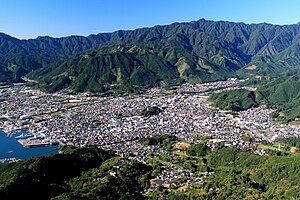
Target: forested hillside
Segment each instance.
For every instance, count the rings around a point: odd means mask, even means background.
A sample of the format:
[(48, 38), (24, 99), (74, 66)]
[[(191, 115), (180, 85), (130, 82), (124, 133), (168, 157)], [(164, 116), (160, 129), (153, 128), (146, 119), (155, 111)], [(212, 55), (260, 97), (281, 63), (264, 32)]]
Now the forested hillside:
[(214, 102), (215, 106), (225, 110), (239, 111), (246, 110), (253, 107), (257, 107), (259, 104), (256, 99), (256, 95), (255, 92), (246, 90), (244, 89), (237, 89), (239, 90), (224, 91), (226, 92), (212, 94), (209, 99)]
[[(59, 66), (62, 61), (67, 59), (76, 54), (92, 49), (97, 49), (105, 47), (115, 47), (119, 45), (130, 45), (128, 46), (142, 45), (153, 48), (157, 55), (152, 59), (162, 59), (170, 65), (181, 74), (185, 72), (189, 74), (188, 78), (183, 80), (202, 82), (220, 78), (219, 75), (230, 71), (229, 75), (234, 76), (237, 71), (241, 69), (240, 73), (244, 74), (251, 73), (257, 73), (266, 74), (283, 71), (291, 67), (297, 67), (300, 63), (299, 47), (300, 41), (300, 24), (282, 26), (267, 24), (250, 24), (226, 22), (222, 21), (216, 22), (202, 19), (188, 23), (176, 23), (164, 26), (157, 26), (150, 28), (143, 28), (130, 31), (119, 31), (111, 33), (101, 33), (97, 35), (91, 35), (87, 37), (77, 36), (73, 36), (61, 38), (39, 37), (35, 39), (25, 40), (16, 39), (4, 34), (0, 34), (0, 63), (1, 77), (0, 81), (4, 82), (11, 81), (16, 81), (33, 70), (43, 67), (47, 68), (49, 64)], [(176, 80), (180, 80), (183, 78), (178, 75)], [(192, 72), (188, 72), (190, 67)], [(99, 84), (102, 81), (97, 80)]]
[(274, 118), (276, 116), (279, 121), (288, 122), (296, 118), (300, 118), (300, 70), (292, 70), (280, 76), (270, 77), (263, 81), (258, 85), (260, 92), (265, 99), (266, 104), (275, 109)]
[(46, 90), (52, 92), (66, 88), (70, 88), (76, 91), (85, 91), (98, 92), (105, 91), (104, 86), (110, 84), (117, 84), (127, 86), (143, 86), (148, 87), (155, 86), (159, 86), (162, 82), (167, 85), (180, 83), (184, 81), (193, 82), (205, 82), (225, 79), (233, 75), (234, 70), (229, 68), (221, 68), (216, 66), (212, 66), (207, 69), (202, 68), (198, 65), (193, 64), (198, 60), (196, 56), (185, 51), (177, 51), (172, 47), (149, 45), (136, 45), (132, 46), (119, 46), (108, 48), (103, 48), (86, 52), (72, 57), (64, 62), (60, 62), (55, 65), (42, 68), (33, 72), (28, 75), (29, 78), (34, 79), (45, 85)]
[[(9, 200), (18, 199), (77, 199), (166, 199), (272, 199), (299, 199), (299, 152), (280, 153), (272, 156), (260, 156), (255, 154), (250, 150), (241, 150), (234, 147), (225, 147), (220, 145), (213, 151), (203, 143), (199, 144), (191, 145), (188, 149), (184, 150), (170, 162), (190, 170), (196, 177), (203, 173), (211, 172), (209, 176), (203, 177), (203, 182), (196, 184), (190, 184), (179, 188), (170, 184), (169, 188), (155, 186), (150, 184), (150, 180), (154, 178), (157, 174), (165, 169), (159, 162), (154, 162), (150, 165), (146, 165), (128, 158), (123, 158), (95, 148), (88, 148), (78, 149), (74, 147), (67, 147), (62, 154), (30, 159), (11, 164), (0, 165), (0, 191), (1, 199)], [(156, 143), (160, 145), (168, 145), (172, 138), (166, 138), (168, 142)], [(293, 140), (298, 143), (299, 138)], [(185, 178), (178, 178), (178, 182)], [(146, 139), (143, 143), (147, 145)], [(184, 163), (181, 156), (184, 156)], [(290, 141), (282, 141), (288, 143)]]
[(237, 90), (225, 91), (221, 93), (212, 94), (210, 98), (214, 103), (216, 107), (226, 110), (238, 111), (243, 110), (260, 105), (266, 105), (271, 108), (275, 110), (272, 114), (272, 117), (277, 118), (277, 121), (282, 122), (289, 122), (294, 120), (300, 117), (300, 70), (290, 70), (287, 72), (282, 74), (276, 75), (269, 75), (262, 78), (262, 80), (258, 80), (256, 79), (246, 82), (246, 84), (258, 89), (255, 92), (242, 89)]

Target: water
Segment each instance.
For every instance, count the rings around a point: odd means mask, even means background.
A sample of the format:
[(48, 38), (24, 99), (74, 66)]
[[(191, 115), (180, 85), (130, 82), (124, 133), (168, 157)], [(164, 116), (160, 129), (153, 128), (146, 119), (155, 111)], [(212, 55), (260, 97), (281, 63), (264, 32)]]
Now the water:
[(47, 155), (54, 154), (58, 153), (58, 151), (60, 147), (58, 145), (52, 146), (37, 147), (31, 148), (26, 148), (19, 144), (15, 138), (17, 136), (21, 134), (21, 132), (9, 137), (2, 131), (0, 131), (0, 159), (5, 158), (16, 158), (24, 160), (29, 158), (32, 157), (46, 156)]

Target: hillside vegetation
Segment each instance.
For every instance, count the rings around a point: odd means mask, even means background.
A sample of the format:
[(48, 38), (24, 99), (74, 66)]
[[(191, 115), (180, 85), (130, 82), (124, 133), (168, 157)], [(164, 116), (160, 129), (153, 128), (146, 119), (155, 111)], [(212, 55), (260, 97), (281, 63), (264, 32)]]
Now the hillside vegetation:
[(0, 165), (0, 195), (2, 199), (18, 199), (22, 198), (29, 199), (48, 199), (48, 197), (56, 196), (66, 189), (65, 186), (65, 181), (71, 178), (78, 176), (81, 172), (98, 166), (106, 160), (113, 156), (107, 152), (102, 151), (95, 148), (81, 149), (77, 149), (70, 147), (66, 147), (63, 154), (54, 155), (46, 157), (33, 158), (8, 165)]
[[(236, 23), (221, 21), (215, 22), (202, 19), (188, 23), (176, 23), (164, 26), (156, 26), (149, 28), (143, 28), (130, 31), (118, 31), (111, 33), (101, 33), (97, 35), (91, 35), (87, 37), (77, 36), (73, 36), (61, 38), (39, 37), (35, 39), (25, 40), (20, 40), (1, 33), (0, 36), (0, 82), (18, 81), (23, 76), (27, 74), (33, 70), (51, 66), (61, 68), (63, 61), (71, 63), (74, 58), (68, 61), (69, 58), (79, 53), (85, 52), (92, 49), (98, 49), (102, 52), (102, 48), (113, 47), (120, 45), (124, 45), (133, 47), (136, 45), (147, 47), (144, 53), (147, 57), (151, 48), (155, 55), (151, 55), (146, 59), (142, 59), (143, 64), (156, 68), (158, 63), (151, 63), (154, 59), (159, 63), (163, 63), (168, 65), (168, 71), (172, 66), (171, 73), (178, 71), (176, 75), (176, 81), (180, 81), (181, 78), (191, 82), (196, 82), (207, 81), (224, 78), (224, 76), (234, 76), (238, 70), (240, 74), (267, 74), (281, 72), (289, 68), (298, 67), (300, 63), (299, 45), (300, 29), (299, 24), (281, 26), (262, 23), (263, 24), (252, 24)], [(126, 64), (127, 57), (125, 60), (125, 64), (118, 67), (134, 70), (136, 66)], [(57, 84), (56, 75), (52, 74), (54, 77), (53, 84)], [(162, 79), (158, 75), (152, 74), (157, 79)], [(99, 63), (99, 68), (105, 68), (103, 64)], [(82, 68), (82, 66), (73, 65), (74, 68)], [(112, 68), (109, 73), (114, 73)], [(256, 66), (251, 68), (246, 68), (249, 66)], [(63, 84), (63, 86), (69, 86), (69, 84)], [(37, 79), (39, 76), (32, 76)], [(45, 74), (47, 77), (51, 74)], [(86, 64), (94, 64), (87, 62)], [(90, 83), (95, 82), (91, 80)]]
[[(38, 158), (32, 158), (26, 161), (21, 161), (12, 164), (0, 165), (0, 191), (1, 199), (56, 199), (63, 199), (67, 200), (76, 199), (159, 199), (163, 196), (163, 199), (234, 199), (296, 199), (300, 197), (299, 184), (299, 171), (300, 161), (298, 152), (284, 154), (280, 156), (276, 155), (265, 157), (254, 154), (249, 150), (240, 150), (234, 147), (219, 146), (213, 151), (203, 143), (192, 145), (182, 152), (185, 156), (185, 161), (178, 162), (179, 156), (175, 157), (169, 161), (192, 171), (197, 178), (202, 172), (213, 172), (208, 177), (203, 177), (205, 181), (200, 184), (194, 184), (186, 186), (184, 191), (171, 185), (169, 188), (151, 186), (149, 181), (165, 168), (158, 162), (152, 162), (151, 167), (127, 158), (121, 158), (95, 148), (78, 149), (73, 147), (67, 147), (62, 154)], [(156, 141), (157, 145), (169, 145), (170, 138), (161, 138), (162, 143), (157, 143), (160, 139), (158, 136)], [(148, 193), (142, 193), (146, 190), (150, 189)]]
[(215, 106), (220, 108), (224, 110), (241, 111), (246, 110), (253, 107), (257, 107), (259, 104), (258, 102), (257, 104), (255, 92), (246, 90), (244, 89), (237, 89), (239, 90), (235, 90), (225, 91), (226, 92), (212, 94), (209, 99), (214, 102)]
[[(149, 171), (150, 168), (140, 163), (117, 157), (110, 153), (93, 147), (80, 149), (73, 147), (65, 147), (62, 154), (36, 158), (31, 158), (28, 160), (6, 165), (0, 165), (0, 193), (1, 199), (9, 200), (12, 199), (59, 199), (100, 199), (119, 199), (123, 198), (128, 199), (140, 199), (140, 195), (138, 192), (139, 184), (143, 183), (138, 181), (141, 177)], [(115, 171), (116, 175), (110, 174)]]
[(243, 89), (227, 91), (220, 93), (212, 94), (210, 97), (211, 101), (213, 101), (216, 106), (222, 109), (227, 110), (238, 111), (243, 110), (260, 105), (265, 105), (276, 110), (272, 113), (272, 117), (276, 118), (277, 121), (287, 123), (300, 118), (300, 70), (291, 70), (287, 72), (279, 75), (266, 76), (262, 78), (262, 80), (253, 80), (246, 83), (247, 84), (258, 88), (255, 92)]
[(73, 89), (76, 91), (83, 91), (100, 92), (105, 91), (105, 87), (109, 84), (115, 84), (122, 85), (129, 88), (133, 86), (151, 87), (161, 85), (162, 83), (167, 85), (180, 83), (184, 81), (191, 82), (203, 82), (219, 80), (223, 80), (231, 76), (236, 76), (232, 73), (236, 70), (228, 67), (223, 67), (211, 66), (208, 68), (201, 68), (199, 64), (195, 64), (198, 58), (194, 55), (183, 49), (176, 49), (172, 47), (161, 45), (143, 44), (145, 45), (123, 46), (120, 45), (108, 48), (103, 48), (96, 50), (92, 50), (72, 57), (66, 61), (50, 66), (44, 67), (29, 74), (28, 77), (39, 81), (42, 86), (46, 84), (45, 90), (51, 92), (67, 88)]
[(169, 84), (177, 83), (181, 80), (176, 79), (179, 75), (177, 69), (172, 66), (171, 63), (158, 56), (150, 49), (134, 46), (132, 47), (127, 47), (105, 48), (94, 51), (90, 51), (83, 54), (77, 55), (64, 62), (60, 62), (52, 67), (46, 67), (31, 73), (29, 77), (37, 79), (41, 83), (46, 85), (46, 90), (52, 92), (68, 87), (77, 91), (82, 91), (100, 92), (105, 90), (104, 86), (111, 84), (118, 84), (128, 86), (138, 85), (147, 87), (156, 86), (162, 81)]
[(277, 121), (289, 122), (297, 118), (300, 118), (300, 70), (292, 70), (280, 76), (271, 77), (264, 81), (258, 85), (260, 92), (265, 99), (267, 104), (271, 107), (275, 109), (274, 117), (277, 117)]

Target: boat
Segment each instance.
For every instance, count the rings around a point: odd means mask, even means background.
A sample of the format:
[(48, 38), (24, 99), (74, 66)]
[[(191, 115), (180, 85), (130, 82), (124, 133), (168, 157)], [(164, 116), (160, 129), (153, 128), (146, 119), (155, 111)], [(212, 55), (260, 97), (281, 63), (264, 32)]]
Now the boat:
[(20, 135), (15, 137), (15, 139), (26, 139), (33, 136), (32, 134), (27, 133), (23, 133)]

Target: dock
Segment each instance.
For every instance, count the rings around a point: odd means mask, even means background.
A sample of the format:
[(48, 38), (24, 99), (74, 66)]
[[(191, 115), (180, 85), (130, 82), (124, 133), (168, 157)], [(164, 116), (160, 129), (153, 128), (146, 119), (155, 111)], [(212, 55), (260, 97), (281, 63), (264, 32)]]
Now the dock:
[(18, 161), (21, 159), (13, 158), (3, 158), (5, 159), (0, 159), (0, 164), (4, 164), (13, 163)]
[(59, 144), (57, 143), (58, 142), (54, 143), (50, 140), (46, 140), (36, 139), (32, 140), (26, 139), (21, 139), (17, 141), (24, 147), (29, 147), (27, 148), (34, 147), (49, 146)]

